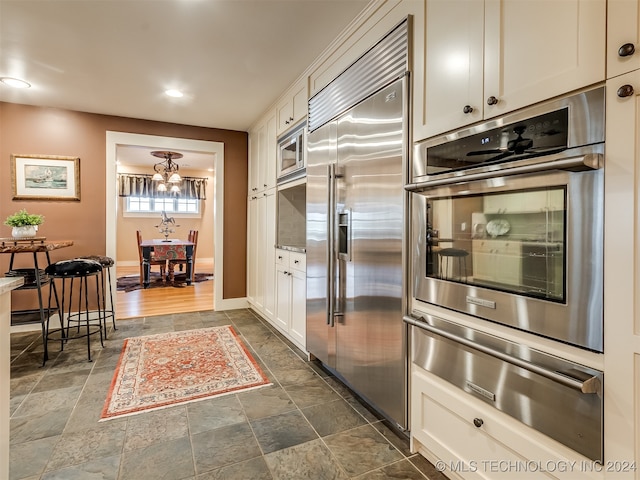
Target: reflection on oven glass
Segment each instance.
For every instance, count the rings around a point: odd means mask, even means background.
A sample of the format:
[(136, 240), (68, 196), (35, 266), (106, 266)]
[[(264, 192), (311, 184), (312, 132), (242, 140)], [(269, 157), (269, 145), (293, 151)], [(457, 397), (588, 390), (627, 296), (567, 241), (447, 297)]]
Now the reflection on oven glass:
[(427, 220), (427, 276), (562, 302), (565, 294), (565, 284), (566, 192), (565, 187), (546, 187), (537, 189), (430, 199), (427, 204), (426, 216)]

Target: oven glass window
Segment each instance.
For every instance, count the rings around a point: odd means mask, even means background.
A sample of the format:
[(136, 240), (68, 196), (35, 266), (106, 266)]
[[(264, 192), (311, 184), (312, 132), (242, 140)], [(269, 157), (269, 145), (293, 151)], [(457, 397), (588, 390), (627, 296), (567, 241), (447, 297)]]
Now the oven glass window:
[(477, 195), (469, 195), (440, 198), (432, 198), (427, 201), (426, 276), (468, 284), (560, 302), (564, 302), (565, 290), (566, 189), (562, 186)]

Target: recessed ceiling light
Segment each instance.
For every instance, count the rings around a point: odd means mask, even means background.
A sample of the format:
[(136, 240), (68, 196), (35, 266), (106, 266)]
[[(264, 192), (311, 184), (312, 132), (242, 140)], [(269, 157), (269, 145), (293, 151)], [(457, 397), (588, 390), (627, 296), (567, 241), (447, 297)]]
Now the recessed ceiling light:
[(183, 96), (183, 94), (181, 91), (174, 89), (169, 89), (165, 91), (165, 94), (172, 97), (179, 98)]
[(0, 77), (0, 82), (1, 82), (6, 85), (9, 86), (16, 88), (28, 88), (32, 86), (27, 82), (16, 78), (8, 77)]

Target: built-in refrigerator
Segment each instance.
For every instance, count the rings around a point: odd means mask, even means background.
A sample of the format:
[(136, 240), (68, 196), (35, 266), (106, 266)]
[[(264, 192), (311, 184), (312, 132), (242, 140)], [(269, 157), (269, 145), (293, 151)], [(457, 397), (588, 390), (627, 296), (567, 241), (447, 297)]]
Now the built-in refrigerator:
[(406, 414), (407, 400), (407, 329), (402, 319), (405, 306), (405, 275), (403, 271), (406, 194), (403, 187), (406, 179), (407, 125), (407, 75), (403, 75), (334, 119), (309, 133), (307, 152), (307, 350), (377, 410), (403, 428), (407, 428)]

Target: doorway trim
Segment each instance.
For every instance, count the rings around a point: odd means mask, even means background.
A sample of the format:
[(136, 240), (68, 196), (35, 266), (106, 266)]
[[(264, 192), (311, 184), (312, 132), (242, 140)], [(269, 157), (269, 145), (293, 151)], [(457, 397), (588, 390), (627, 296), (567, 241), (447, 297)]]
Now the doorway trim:
[[(199, 151), (214, 154), (214, 206), (213, 210), (214, 234), (214, 303), (215, 310), (222, 310), (232, 308), (237, 308), (237, 299), (231, 299), (228, 303), (222, 299), (223, 287), (223, 257), (224, 247), (223, 243), (224, 195), (224, 143), (220, 142), (195, 140), (173, 137), (106, 131), (106, 255), (115, 259), (117, 238), (116, 226), (118, 202), (117, 183), (117, 146), (122, 145), (133, 145), (161, 149), (168, 149)], [(115, 282), (115, 275), (112, 281)]]

